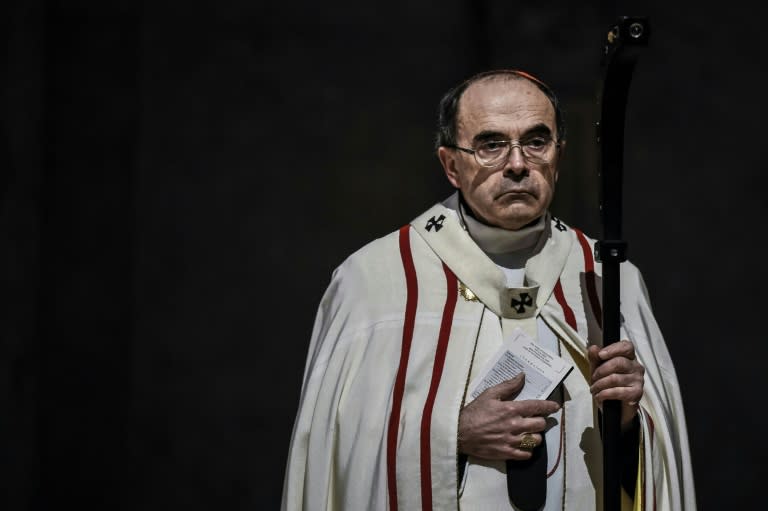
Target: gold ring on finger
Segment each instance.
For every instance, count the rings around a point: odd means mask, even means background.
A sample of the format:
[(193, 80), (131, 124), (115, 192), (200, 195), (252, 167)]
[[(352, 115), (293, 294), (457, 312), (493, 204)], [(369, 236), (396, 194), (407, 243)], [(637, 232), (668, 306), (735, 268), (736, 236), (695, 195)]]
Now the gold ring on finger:
[(521, 449), (527, 450), (531, 450), (536, 447), (537, 444), (534, 435), (527, 433), (522, 436), (519, 447)]

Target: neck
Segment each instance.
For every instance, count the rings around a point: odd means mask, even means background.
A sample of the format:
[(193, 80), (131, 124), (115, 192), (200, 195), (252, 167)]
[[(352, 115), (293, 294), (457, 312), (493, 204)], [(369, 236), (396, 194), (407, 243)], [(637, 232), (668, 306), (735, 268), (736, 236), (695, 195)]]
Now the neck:
[(478, 220), (470, 213), (470, 209), (464, 205), (463, 200), (459, 207), (461, 216), (468, 233), (483, 251), (489, 254), (504, 254), (532, 248), (538, 241), (544, 229), (544, 216), (540, 217), (519, 230), (509, 230), (489, 225)]

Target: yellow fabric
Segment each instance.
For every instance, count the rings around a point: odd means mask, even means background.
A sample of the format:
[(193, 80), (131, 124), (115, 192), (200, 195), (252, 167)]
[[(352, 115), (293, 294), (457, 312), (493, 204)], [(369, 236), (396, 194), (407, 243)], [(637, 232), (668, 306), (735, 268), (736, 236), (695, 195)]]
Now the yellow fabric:
[(642, 429), (641, 432), (641, 437), (639, 443), (639, 448), (637, 476), (635, 491), (633, 511), (642, 511), (644, 508), (644, 504), (643, 500), (644, 496), (644, 459), (645, 453), (644, 444), (642, 436)]
[(622, 487), (621, 496), (621, 511), (643, 511), (644, 507), (643, 498), (644, 489), (643, 485), (644, 477), (644, 450), (642, 434), (642, 430), (641, 429), (639, 444), (639, 450), (637, 472), (636, 487), (635, 485), (634, 499), (630, 498), (626, 491)]
[(643, 511), (644, 507), (643, 499), (644, 463), (643, 464), (644, 451), (642, 437), (642, 431), (639, 446), (639, 450), (636, 485), (633, 499), (630, 498), (626, 491), (622, 488), (621, 495), (621, 511)]

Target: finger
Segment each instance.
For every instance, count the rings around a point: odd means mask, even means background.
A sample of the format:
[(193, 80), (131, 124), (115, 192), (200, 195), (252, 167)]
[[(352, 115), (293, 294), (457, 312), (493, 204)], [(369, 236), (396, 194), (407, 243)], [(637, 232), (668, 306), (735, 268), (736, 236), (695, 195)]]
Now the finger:
[(622, 340), (608, 345), (599, 350), (598, 355), (601, 360), (607, 360), (616, 357), (624, 357), (630, 359), (635, 359), (635, 354), (634, 345), (628, 340)]
[(514, 398), (518, 394), (525, 384), (525, 375), (521, 372), (513, 378), (493, 386), (485, 390), (478, 398), (482, 397), (506, 401)]
[(589, 387), (590, 391), (595, 398), (600, 402), (609, 399), (637, 402), (642, 396), (644, 388), (644, 379), (636, 375), (627, 375), (615, 374), (601, 379)]
[(532, 451), (520, 449), (510, 448), (509, 453), (505, 459), (508, 459), (518, 461), (524, 461), (530, 459), (533, 455)]
[(515, 436), (505, 445), (494, 449), (494, 459), (501, 459), (526, 460), (532, 456), (533, 451), (541, 445), (543, 441), (541, 435), (531, 433), (527, 435), (534, 445), (532, 447), (528, 448), (521, 447), (522, 440), (524, 435)]
[(587, 352), (588, 358), (590, 365), (590, 373), (594, 373), (596, 369), (602, 362), (598, 354), (600, 350), (599, 346), (594, 345), (590, 345)]
[(560, 410), (560, 404), (554, 401), (544, 400), (523, 400), (514, 402), (514, 411), (524, 417), (545, 417), (554, 413)]
[[(497, 460), (512, 459), (516, 459), (520, 460), (529, 458), (534, 448), (524, 449), (520, 447), (523, 435), (510, 435), (503, 440), (499, 440), (492, 442), (488, 442), (474, 447), (471, 452), (461, 451), (480, 458)], [(543, 440), (540, 435), (534, 436), (532, 433), (531, 436), (534, 441), (536, 447), (540, 446)]]
[(530, 451), (526, 456), (524, 451), (513, 446), (507, 443), (502, 444), (478, 447), (470, 452), (465, 451), (461, 451), (476, 457), (488, 460), (501, 460), (514, 459), (521, 460), (530, 458)]
[(512, 444), (513, 448), (512, 459), (517, 459), (522, 460), (530, 458), (535, 450), (543, 443), (543, 438), (541, 434), (527, 433), (519, 436), (515, 443)]
[(522, 461), (530, 459), (532, 455), (532, 450), (527, 450), (518, 448), (514, 446), (509, 445), (505, 447), (495, 451), (499, 454), (493, 459), (508, 460), (513, 460)]
[(613, 374), (637, 374), (641, 376), (644, 374), (644, 368), (639, 362), (622, 357), (617, 357), (604, 362), (593, 371), (592, 378), (593, 382)]
[(642, 375), (635, 373), (626, 374), (618, 373), (614, 373), (598, 379), (593, 382), (590, 387), (590, 392), (594, 395), (602, 391), (613, 388), (624, 387), (637, 387), (642, 388), (644, 381)]
[(594, 395), (595, 400), (600, 404), (607, 400), (611, 400), (620, 401), (625, 404), (635, 406), (642, 397), (642, 389), (633, 386), (631, 387), (613, 387), (599, 392)]
[(531, 451), (542, 444), (543, 440), (542, 435), (537, 433), (529, 432), (525, 433), (517, 436), (511, 445), (516, 448), (522, 450)]
[(508, 441), (513, 444), (516, 438), (526, 433), (537, 433), (545, 431), (547, 428), (547, 420), (543, 417), (524, 417), (520, 418), (516, 418), (508, 422), (506, 427), (509, 432), (509, 436)]

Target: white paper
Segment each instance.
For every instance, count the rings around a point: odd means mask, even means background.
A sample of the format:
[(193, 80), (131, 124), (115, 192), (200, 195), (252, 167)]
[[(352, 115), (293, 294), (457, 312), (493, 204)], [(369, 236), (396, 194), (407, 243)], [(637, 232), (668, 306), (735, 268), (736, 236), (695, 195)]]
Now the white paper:
[(520, 328), (516, 328), (479, 375), (470, 385), (470, 398), (474, 399), (487, 388), (512, 378), (521, 372), (525, 372), (525, 383), (523, 389), (514, 399), (518, 400), (539, 399), (546, 399), (570, 372), (573, 366), (562, 358), (539, 345)]

